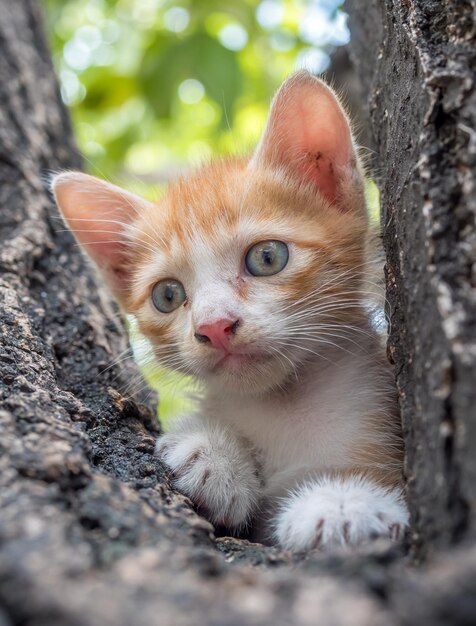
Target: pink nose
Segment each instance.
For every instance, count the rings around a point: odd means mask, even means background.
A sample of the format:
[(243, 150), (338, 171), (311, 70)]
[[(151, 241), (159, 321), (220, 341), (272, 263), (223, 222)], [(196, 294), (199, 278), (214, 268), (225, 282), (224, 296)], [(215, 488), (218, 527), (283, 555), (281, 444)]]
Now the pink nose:
[(239, 325), (239, 320), (221, 319), (212, 323), (199, 325), (195, 337), (199, 342), (206, 343), (210, 343), (213, 347), (226, 349), (229, 344), (231, 335), (235, 334)]

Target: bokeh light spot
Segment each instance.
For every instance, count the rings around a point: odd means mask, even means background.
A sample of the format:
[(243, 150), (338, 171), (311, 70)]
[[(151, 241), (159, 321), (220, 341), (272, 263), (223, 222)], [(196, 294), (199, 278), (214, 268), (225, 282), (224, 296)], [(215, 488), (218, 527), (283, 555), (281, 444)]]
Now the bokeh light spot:
[(261, 26), (266, 29), (273, 29), (277, 27), (282, 23), (284, 16), (284, 7), (282, 2), (278, 0), (265, 0), (259, 4), (256, 11), (256, 19)]
[(330, 58), (328, 54), (319, 48), (307, 48), (300, 52), (297, 58), (296, 65), (296, 69), (305, 69), (315, 74), (319, 74), (325, 71), (330, 66)]
[(187, 79), (180, 84), (178, 89), (178, 93), (180, 100), (186, 104), (195, 104), (199, 102), (204, 97), (205, 93), (205, 89), (202, 83), (195, 79)]
[(165, 27), (172, 32), (179, 33), (185, 30), (189, 24), (190, 18), (189, 12), (185, 8), (181, 7), (173, 7), (166, 11), (163, 17)]
[(248, 34), (244, 27), (237, 23), (229, 23), (221, 29), (218, 35), (219, 39), (223, 46), (230, 50), (237, 51), (244, 48), (248, 40)]

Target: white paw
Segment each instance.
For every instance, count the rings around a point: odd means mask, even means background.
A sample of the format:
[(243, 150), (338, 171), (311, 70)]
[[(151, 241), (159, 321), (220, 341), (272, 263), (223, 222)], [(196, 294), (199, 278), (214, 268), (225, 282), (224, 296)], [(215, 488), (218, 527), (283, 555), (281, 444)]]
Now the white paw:
[(358, 477), (340, 478), (324, 477), (306, 484), (286, 499), (276, 518), (275, 536), (279, 544), (286, 549), (298, 552), (317, 548), (324, 551), (336, 547), (353, 546), (378, 537), (386, 537), (396, 540), (402, 537), (404, 531), (408, 524), (408, 510), (398, 490), (388, 490), (363, 477)]
[(170, 468), (175, 486), (192, 500), (215, 525), (237, 528), (246, 523), (256, 503), (258, 491), (260, 486), (255, 466), (246, 451), (241, 448), (237, 439), (231, 434), (217, 428), (202, 429), (164, 434), (157, 441), (156, 452), (165, 465)]

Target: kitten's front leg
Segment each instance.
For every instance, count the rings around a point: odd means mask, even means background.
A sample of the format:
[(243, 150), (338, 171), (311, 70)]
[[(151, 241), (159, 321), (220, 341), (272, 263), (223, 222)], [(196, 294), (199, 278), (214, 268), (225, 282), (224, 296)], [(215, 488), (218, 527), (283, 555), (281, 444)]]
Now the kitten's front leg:
[(238, 528), (247, 522), (256, 504), (260, 487), (257, 467), (250, 453), (233, 433), (226, 429), (198, 418), (187, 418), (178, 421), (174, 426), (174, 430), (160, 437), (157, 442), (156, 452), (166, 466), (170, 468), (174, 478), (174, 485), (204, 511), (213, 524), (230, 528)]
[(323, 550), (335, 547), (354, 546), (377, 537), (386, 537), (399, 540), (408, 524), (408, 512), (400, 492), (395, 489), (385, 489), (365, 476), (335, 477), (330, 476), (307, 482), (285, 500), (275, 519), (275, 537), (282, 547), (297, 552), (316, 548)]

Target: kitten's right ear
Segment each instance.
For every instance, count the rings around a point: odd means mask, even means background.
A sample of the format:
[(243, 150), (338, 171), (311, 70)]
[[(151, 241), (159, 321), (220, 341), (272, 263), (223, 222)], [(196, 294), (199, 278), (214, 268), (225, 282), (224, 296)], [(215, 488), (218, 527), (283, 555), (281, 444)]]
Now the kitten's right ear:
[(333, 205), (344, 211), (354, 211), (364, 208), (362, 177), (351, 131), (349, 120), (333, 90), (321, 80), (305, 71), (300, 71), (285, 81), (281, 86), (273, 100), (265, 129), (262, 138), (250, 163), (251, 167), (263, 165), (286, 170), (298, 184), (303, 183), (311, 186)]
[(114, 185), (94, 177), (78, 172), (66, 172), (54, 176), (51, 183), (51, 188), (60, 211), (67, 225), (83, 248), (100, 269), (109, 286), (120, 302), (124, 303), (129, 290), (131, 274), (131, 236), (133, 232), (132, 224), (136, 219), (139, 211), (143, 210), (149, 203), (145, 200)]

